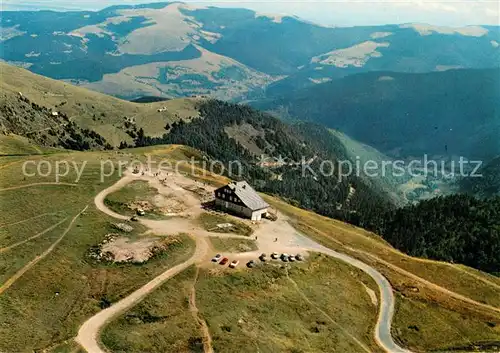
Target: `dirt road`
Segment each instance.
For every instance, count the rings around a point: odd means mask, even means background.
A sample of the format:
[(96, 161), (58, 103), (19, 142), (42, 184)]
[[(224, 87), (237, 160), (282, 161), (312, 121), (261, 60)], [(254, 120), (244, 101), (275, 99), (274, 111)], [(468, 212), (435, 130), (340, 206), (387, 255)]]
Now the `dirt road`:
[[(391, 333), (391, 327), (395, 304), (395, 300), (392, 287), (385, 277), (373, 267), (351, 256), (332, 250), (321, 245), (297, 232), (290, 224), (284, 215), (280, 215), (278, 221), (274, 222), (264, 220), (254, 234), (259, 251), (225, 255), (242, 261), (258, 257), (260, 253), (285, 252), (292, 254), (311, 252), (321, 253), (335, 258), (361, 270), (370, 276), (375, 282), (379, 289), (379, 297), (378, 304), (379, 312), (374, 335), (377, 344), (387, 352), (396, 353), (411, 353), (400, 346), (393, 340)], [(162, 186), (170, 193), (178, 193), (177, 196), (189, 199), (190, 210), (193, 214), (191, 218), (177, 218), (161, 221), (141, 219), (141, 223), (148, 227), (152, 233), (160, 235), (182, 233), (188, 233), (195, 237), (197, 244), (196, 254), (188, 261), (169, 270), (126, 298), (87, 321), (80, 329), (77, 340), (89, 353), (100, 353), (104, 351), (98, 346), (98, 334), (103, 325), (121, 312), (131, 307), (164, 281), (196, 262), (206, 260), (209, 247), (207, 240), (211, 236), (249, 239), (245, 237), (226, 234), (214, 234), (201, 229), (194, 219), (201, 212), (200, 204), (194, 206), (192, 196), (182, 187), (194, 182), (185, 176), (169, 174), (167, 184)], [(98, 209), (107, 214), (118, 219), (124, 220), (129, 218), (118, 214), (107, 208), (103, 201), (107, 195), (119, 189), (134, 180), (148, 180), (161, 191), (162, 187), (154, 177), (147, 175), (143, 176), (128, 174), (114, 185), (103, 191), (94, 199)], [(480, 303), (438, 286), (381, 259), (374, 258), (409, 277), (460, 300), (495, 311), (500, 309)], [(347, 250), (373, 258), (374, 255), (346, 247)], [(351, 337), (358, 342), (357, 338)]]
[(99, 346), (99, 333), (106, 323), (123, 312), (132, 307), (140, 301), (147, 295), (169, 279), (205, 258), (208, 251), (208, 244), (206, 238), (196, 238), (196, 249), (194, 254), (189, 260), (174, 267), (166, 271), (126, 297), (110, 307), (100, 312), (88, 320), (80, 327), (76, 340), (88, 353), (106, 353), (106, 351)]
[[(379, 313), (375, 331), (375, 338), (377, 342), (385, 351), (393, 353), (407, 353), (411, 352), (398, 346), (394, 341), (391, 334), (391, 326), (395, 301), (391, 286), (384, 276), (368, 265), (347, 255), (329, 249), (301, 235), (286, 221), (285, 216), (276, 222), (264, 222), (255, 234), (259, 251), (246, 254), (234, 254), (234, 256), (241, 256), (254, 255), (260, 252), (283, 252), (287, 251), (291, 253), (306, 252), (319, 252), (338, 259), (360, 269), (372, 277), (377, 284), (380, 292)], [(195, 236), (196, 244), (195, 254), (187, 261), (168, 270), (114, 305), (100, 312), (85, 322), (80, 328), (76, 340), (88, 353), (106, 353), (99, 345), (99, 332), (105, 324), (116, 316), (135, 305), (148, 294), (170, 278), (192, 265), (205, 259), (209, 248), (207, 236), (212, 235), (184, 219), (179, 220), (156, 221), (142, 220), (140, 221), (151, 229), (154, 233), (169, 234), (181, 231), (185, 231)], [(107, 195), (118, 190), (134, 180), (148, 180), (147, 176), (127, 175), (112, 186), (98, 194), (95, 199), (95, 204), (99, 210), (115, 218), (123, 220), (129, 218), (116, 213), (107, 208), (104, 202)]]

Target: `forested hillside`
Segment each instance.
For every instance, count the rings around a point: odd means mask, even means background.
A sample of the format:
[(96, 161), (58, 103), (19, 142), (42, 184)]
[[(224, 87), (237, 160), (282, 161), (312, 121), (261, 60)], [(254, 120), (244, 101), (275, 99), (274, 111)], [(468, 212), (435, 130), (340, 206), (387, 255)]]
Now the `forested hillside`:
[(176, 2), (114, 6), (97, 11), (2, 11), (0, 22), (1, 59), (27, 68), (33, 72), (58, 79), (64, 79), (104, 93), (127, 99), (134, 99), (141, 96), (165, 96), (173, 98), (201, 95), (241, 101), (284, 94), (357, 73), (381, 71), (412, 72), (417, 73), (438, 71), (453, 68), (481, 68), (498, 67), (499, 60), (500, 26), (446, 27), (411, 23), (399, 25), (337, 27), (322, 26), (294, 17), (260, 13), (247, 9), (221, 8)]
[[(293, 203), (327, 216), (361, 223), (362, 216), (371, 217), (395, 206), (389, 196), (375, 185), (369, 185), (361, 178), (355, 175), (339, 178), (337, 174), (325, 175), (319, 172), (321, 162), (325, 159), (334, 163), (340, 160), (347, 160), (348, 156), (342, 144), (326, 129), (318, 125), (304, 123), (289, 125), (264, 113), (255, 110), (249, 107), (212, 100), (200, 103), (199, 109), (201, 118), (192, 120), (189, 124), (181, 122), (166, 126), (168, 133), (159, 138), (146, 137), (140, 129), (137, 133), (136, 147), (159, 144), (182, 144), (194, 147), (206, 153), (210, 158), (221, 161), (227, 165), (232, 161), (240, 161), (244, 167), (243, 173), (240, 178), (249, 180), (258, 190), (281, 196)], [(243, 129), (250, 125), (255, 134), (250, 142), (228, 137), (227, 128)], [(260, 148), (260, 154), (252, 153), (248, 147), (244, 147), (245, 143), (253, 143)], [(270, 165), (262, 167), (258, 163), (262, 154)], [(310, 170), (302, 166), (302, 160), (307, 162)], [(280, 155), (286, 162), (280, 164)]]
[(90, 129), (83, 128), (69, 118), (66, 113), (54, 111), (44, 106), (39, 105), (20, 93), (16, 96), (10, 95), (6, 92), (0, 92), (0, 133), (5, 135), (12, 134), (26, 137), (36, 144), (49, 147), (60, 147), (73, 150), (108, 149), (114, 148), (100, 134)]
[(410, 206), (387, 213), (379, 218), (379, 224), (374, 229), (395, 247), (413, 256), (423, 257), (464, 264), (488, 272), (500, 274), (500, 197), (487, 200), (482, 200), (466, 195), (454, 195), (446, 197), (441, 197), (421, 202), (415, 206)]
[[(200, 119), (194, 119), (189, 123), (179, 122), (166, 127), (169, 131), (161, 138), (151, 138), (138, 131), (136, 146), (176, 143), (192, 146), (206, 153), (209, 158), (219, 160), (228, 165), (230, 161), (240, 160), (244, 166), (244, 172), (240, 177), (249, 180), (260, 191), (278, 195), (301, 207), (372, 230), (381, 235), (395, 247), (411, 255), (460, 263), (490, 272), (500, 272), (500, 198), (489, 200), (480, 200), (470, 196), (458, 195), (433, 199), (412, 206), (396, 209), (388, 193), (384, 192), (372, 179), (365, 180), (354, 175), (340, 179), (334, 175), (326, 176), (319, 173), (319, 164), (325, 160), (337, 161), (349, 158), (344, 146), (332, 133), (322, 126), (303, 122), (289, 125), (248, 107), (212, 100), (199, 103)], [(263, 167), (258, 165), (259, 157), (252, 152), (248, 140), (228, 135), (227, 128), (237, 126), (242, 129), (247, 124), (254, 129), (253, 141), (270, 160), (281, 155), (288, 163)], [(310, 167), (318, 174), (302, 173), (302, 167), (291, 162), (301, 161), (302, 157), (310, 162)]]
[(464, 192), (479, 196), (480, 197), (490, 197), (496, 195), (500, 195), (500, 156), (487, 163), (483, 168), (482, 168), (477, 172), (483, 176), (476, 178), (464, 178), (461, 182), (461, 187)]
[(422, 156), (426, 154), (433, 156), (460, 155), (469, 158), (491, 159), (500, 154), (500, 118), (498, 114), (500, 110), (500, 69), (489, 70), (456, 70), (419, 74), (407, 74), (391, 72), (377, 72), (355, 75), (287, 94), (280, 98), (254, 103), (257, 108), (271, 110), (284, 117), (312, 121), (339, 130), (353, 138), (394, 157)]

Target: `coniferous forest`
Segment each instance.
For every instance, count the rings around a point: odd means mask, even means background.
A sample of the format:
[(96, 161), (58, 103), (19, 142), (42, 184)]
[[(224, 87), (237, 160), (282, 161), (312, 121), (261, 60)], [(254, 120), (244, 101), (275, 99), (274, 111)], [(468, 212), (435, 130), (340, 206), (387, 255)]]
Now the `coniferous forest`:
[[(293, 204), (329, 217), (339, 219), (375, 232), (381, 235), (395, 247), (411, 255), (459, 263), (493, 273), (500, 273), (500, 198), (478, 199), (469, 195), (458, 195), (433, 199), (398, 209), (386, 193), (376, 185), (354, 175), (341, 179), (330, 176), (303, 174), (300, 166), (283, 166), (270, 169), (257, 166), (258, 159), (236, 140), (229, 137), (224, 128), (236, 125), (249, 124), (262, 134), (256, 141), (266, 154), (275, 157), (282, 156), (293, 162), (316, 157), (309, 167), (317, 171), (321, 160), (343, 161), (348, 157), (341, 142), (334, 139), (325, 127), (308, 123), (287, 124), (269, 115), (245, 106), (212, 100), (202, 103), (199, 107), (201, 118), (187, 123), (181, 121), (168, 126), (168, 132), (159, 138), (146, 137), (143, 131), (138, 131), (135, 143), (136, 147), (161, 144), (183, 144), (199, 149), (209, 157), (227, 164), (238, 159), (244, 167), (244, 173), (240, 177), (247, 180), (260, 191), (280, 196)], [(353, 196), (349, 192), (351, 187), (357, 190)]]
[(464, 264), (488, 272), (500, 275), (500, 197), (488, 199), (479, 199), (469, 195), (454, 195), (422, 201), (417, 206), (409, 206), (386, 213), (381, 217), (379, 225), (374, 229), (395, 247), (413, 256), (429, 258)]

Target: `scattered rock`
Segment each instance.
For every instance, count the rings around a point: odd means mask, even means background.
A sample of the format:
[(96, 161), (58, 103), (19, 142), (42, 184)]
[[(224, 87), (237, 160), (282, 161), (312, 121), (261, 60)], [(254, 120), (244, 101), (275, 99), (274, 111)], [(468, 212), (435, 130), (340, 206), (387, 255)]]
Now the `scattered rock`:
[(91, 247), (88, 252), (87, 257), (95, 261), (100, 262), (131, 263), (142, 263), (146, 262), (152, 258), (159, 255), (168, 250), (169, 247), (181, 241), (178, 238), (172, 237), (161, 239), (163, 238), (146, 238), (135, 241), (131, 241), (128, 237), (121, 237), (117, 234), (108, 234), (99, 245)]
[(129, 233), (133, 231), (133, 227), (127, 224), (123, 223), (113, 223), (112, 225), (114, 228), (124, 232)]

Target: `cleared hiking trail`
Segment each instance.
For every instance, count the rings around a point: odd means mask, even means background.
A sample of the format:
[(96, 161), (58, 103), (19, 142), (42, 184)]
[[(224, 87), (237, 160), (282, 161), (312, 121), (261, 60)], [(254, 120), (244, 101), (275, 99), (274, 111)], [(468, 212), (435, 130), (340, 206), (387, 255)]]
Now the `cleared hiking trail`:
[[(500, 290), (500, 280), (495, 278), (489, 279), (484, 275), (480, 275), (472, 272), (472, 269), (464, 268), (463, 266), (451, 263), (436, 260), (417, 257), (413, 257), (401, 252), (395, 248), (390, 247), (386, 248), (393, 253), (406, 259), (416, 262), (427, 264), (449, 267), (457, 271), (467, 275), (484, 283), (490, 286)], [(356, 236), (360, 235), (359, 233), (353, 230), (347, 229), (334, 224), (330, 226), (346, 233), (352, 234)], [(360, 250), (353, 249), (351, 248), (352, 251), (367, 253)], [(372, 258), (379, 258), (370, 254)], [(339, 244), (346, 245), (341, 243), (339, 243)], [(493, 282), (496, 280), (497, 282)]]
[[(485, 309), (498, 315), (500, 312), (500, 308), (494, 306), (479, 302), (464, 295), (452, 291), (421, 277), (398, 266), (366, 251), (353, 248), (329, 236), (322, 231), (316, 230), (323, 235), (340, 246), (353, 253), (368, 257), (375, 261), (380, 263), (403, 275), (416, 281), (426, 286), (460, 301)], [(396, 250), (391, 248), (387, 248), (391, 251), (414, 261), (432, 264), (446, 265), (481, 281), (486, 284), (494, 288), (499, 289), (498, 284), (480, 276), (472, 273), (453, 264), (449, 264), (435, 260), (416, 258), (400, 253)], [(333, 224), (332, 227), (344, 232), (358, 236), (360, 234)]]
[(40, 183), (36, 183), (21, 185), (11, 187), (0, 189), (0, 192), (5, 191), (21, 189), (36, 186), (58, 185), (63, 186), (70, 186), (74, 187), (79, 185), (77, 184), (72, 183), (54, 182), (38, 182)]
[(0, 248), (0, 254), (7, 251), (17, 247), (37, 238), (51, 231), (56, 228), (61, 224), (65, 222), (68, 218), (67, 216), (66, 218), (44, 230), (22, 241), (13, 244), (3, 248)]
[(98, 210), (114, 218), (122, 220), (129, 220), (131, 217), (124, 216), (117, 213), (113, 211), (106, 206), (104, 201), (107, 196), (112, 193), (119, 190), (134, 180), (139, 180), (141, 179), (130, 176), (125, 176), (117, 182), (111, 186), (103, 190), (95, 197), (94, 202)]
[(56, 215), (62, 212), (54, 212), (52, 213), (46, 213), (40, 214), (30, 218), (25, 219), (11, 223), (8, 223), (0, 224), (0, 228), (3, 228), (20, 224), (28, 222), (35, 219), (41, 218), (47, 216)]
[(412, 273), (388, 262), (380, 258), (370, 254), (366, 252), (361, 252), (367, 256), (368, 256), (405, 276), (423, 284), (428, 287), (434, 289), (447, 295), (453, 298), (475, 306), (480, 307), (489, 311), (493, 311), (497, 314), (500, 314), (500, 308), (490, 305), (478, 302), (470, 298), (447, 289), (435, 284)]
[(371, 352), (369, 348), (355, 337), (353, 336), (340, 325), (328, 314), (307, 297), (307, 295), (302, 291), (298, 285), (289, 275), (288, 270), (286, 273), (288, 279), (292, 284), (295, 288), (297, 292), (309, 305), (313, 307), (329, 320), (333, 324), (346, 336), (351, 340), (357, 344), (362, 350), (369, 353)]
[(25, 273), (40, 261), (52, 252), (59, 243), (63, 240), (66, 235), (71, 229), (73, 225), (80, 216), (80, 215), (84, 213), (88, 207), (88, 205), (83, 209), (73, 218), (68, 226), (61, 235), (55, 242), (51, 244), (51, 246), (40, 255), (36, 257), (17, 272), (3, 284), (0, 288), (0, 295), (4, 292), (9, 288)]
[(80, 327), (76, 340), (88, 353), (107, 353), (99, 344), (99, 334), (101, 329), (112, 319), (138, 303), (151, 292), (160, 286), (169, 279), (205, 258), (208, 251), (208, 244), (205, 238), (196, 238), (196, 248), (194, 253), (190, 259), (169, 269), (129, 295), (110, 307), (101, 311), (89, 319)]
[(200, 331), (202, 335), (204, 353), (214, 353), (212, 345), (212, 338), (206, 322), (199, 314), (199, 311), (196, 305), (196, 285), (198, 280), (199, 274), (199, 268), (197, 268), (195, 278), (190, 292), (189, 301), (189, 307), (194, 319), (198, 323), (200, 327)]

